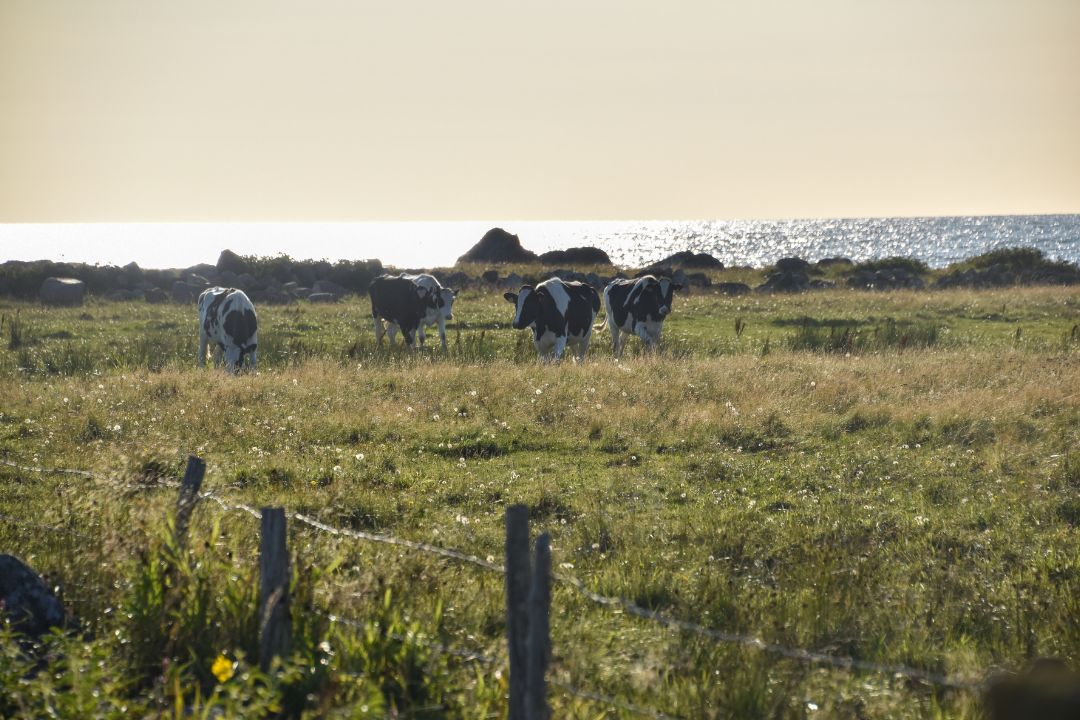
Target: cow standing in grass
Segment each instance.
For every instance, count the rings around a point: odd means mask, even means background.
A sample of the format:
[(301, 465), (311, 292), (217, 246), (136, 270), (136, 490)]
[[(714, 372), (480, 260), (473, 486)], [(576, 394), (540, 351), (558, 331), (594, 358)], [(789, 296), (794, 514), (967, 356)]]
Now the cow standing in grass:
[[(423, 347), (425, 339), (424, 328), (438, 325), (439, 335), (443, 352), (447, 350), (445, 327), (446, 322), (453, 319), (452, 308), (457, 292), (452, 289), (443, 287), (435, 277), (429, 274), (409, 275), (403, 273), (400, 277), (411, 281), (419, 288), (427, 289), (428, 295), (435, 298), (435, 307), (427, 306), (425, 315), (421, 320), (417, 333), (420, 346)], [(391, 334), (390, 339), (391, 345), (395, 336)]]
[(506, 292), (503, 297), (516, 306), (512, 327), (516, 329), (533, 328), (535, 349), (542, 358), (560, 358), (568, 342), (576, 347), (578, 360), (582, 360), (586, 353), (593, 328), (592, 324), (601, 304), (596, 290), (587, 284), (576, 282), (565, 282), (556, 276), (534, 287), (526, 285), (521, 287), (518, 293)]
[[(406, 346), (413, 347), (417, 335), (428, 317), (433, 317), (439, 311), (438, 302), (439, 297), (430, 285), (416, 283), (408, 276), (381, 275), (373, 280), (368, 289), (377, 345), (381, 346), (384, 333), (389, 335), (390, 346), (394, 345), (397, 329), (401, 330)], [(384, 329), (383, 320), (389, 325)]]
[(209, 343), (214, 343), (220, 352), (214, 352), (214, 365), (218, 368), (223, 358), (226, 368), (236, 373), (241, 369), (245, 357), (249, 358), (252, 370), (257, 367), (257, 318), (253, 304), (241, 289), (213, 287), (202, 292), (199, 298), (200, 343), (198, 361), (199, 367), (205, 367)]
[[(664, 320), (672, 309), (673, 293), (682, 287), (668, 278), (657, 278), (651, 275), (646, 275), (636, 279), (615, 279), (605, 287), (603, 294), (607, 325), (612, 335), (614, 356), (620, 357), (625, 341), (622, 334), (639, 336), (647, 349), (655, 349), (658, 345)], [(595, 329), (600, 330), (604, 326), (600, 323)]]

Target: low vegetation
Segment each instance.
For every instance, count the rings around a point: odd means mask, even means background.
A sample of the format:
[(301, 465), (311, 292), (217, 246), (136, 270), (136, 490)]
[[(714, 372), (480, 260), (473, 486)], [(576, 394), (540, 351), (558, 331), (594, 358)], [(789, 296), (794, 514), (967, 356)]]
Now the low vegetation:
[[(539, 364), (526, 333), (508, 329), (511, 308), (498, 293), (467, 289), (458, 299), (448, 352), (376, 348), (365, 300), (260, 308), (259, 373), (237, 376), (195, 368), (195, 307), (97, 301), (65, 310), (0, 299), (0, 458), (21, 467), (84, 468), (93, 478), (0, 466), (0, 551), (18, 554), (58, 588), (76, 626), (28, 645), (0, 627), (0, 717), (504, 717), (506, 686), (502, 575), (435, 555), (290, 525), (295, 574), (293, 656), (263, 674), (256, 656), (257, 520), (207, 499), (196, 508), (187, 546), (178, 546), (169, 527), (187, 454), (207, 460), (206, 489), (227, 505), (281, 505), (337, 528), (383, 533), (501, 562), (504, 508), (515, 501), (529, 504), (533, 529), (552, 533), (554, 567), (593, 591), (708, 628), (867, 663), (901, 666), (966, 683), (1044, 655), (1080, 662), (1080, 291), (1073, 287), (878, 293), (830, 290), (795, 296), (691, 294), (677, 298), (659, 356), (644, 356), (633, 343), (621, 362), (610, 359), (610, 337), (598, 333), (585, 363)], [(680, 717), (972, 718), (980, 714), (980, 692), (880, 673), (832, 667), (668, 627), (598, 605), (564, 582), (553, 595), (554, 718), (630, 718), (627, 704)], [(565, 690), (568, 686), (618, 702), (602, 702)]]

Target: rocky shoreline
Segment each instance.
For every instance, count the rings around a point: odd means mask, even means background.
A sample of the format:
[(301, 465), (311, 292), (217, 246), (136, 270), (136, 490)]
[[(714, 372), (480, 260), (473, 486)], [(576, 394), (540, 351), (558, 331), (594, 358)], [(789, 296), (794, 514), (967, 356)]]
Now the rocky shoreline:
[[(802, 292), (840, 287), (872, 291), (905, 289), (982, 288), (1022, 285), (1080, 285), (1080, 265), (1046, 259), (1041, 251), (1029, 248), (1012, 248), (990, 252), (934, 271), (917, 259), (894, 258), (858, 263), (846, 258), (825, 258), (812, 263), (797, 257), (780, 258), (769, 268), (726, 268), (721, 261), (705, 253), (680, 252), (642, 268), (616, 268), (603, 250), (589, 246), (536, 254), (522, 247), (519, 237), (494, 227), (450, 269), (428, 269), (443, 285), (455, 288), (513, 288), (557, 276), (602, 288), (612, 279), (652, 274), (669, 276), (688, 288), (735, 295), (756, 292)], [(215, 264), (200, 264), (181, 269), (157, 270), (143, 269), (134, 263), (119, 267), (41, 261), (0, 263), (0, 295), (61, 305), (80, 304), (87, 295), (122, 301), (193, 303), (204, 288), (216, 285), (242, 288), (256, 304), (283, 304), (305, 299), (311, 302), (334, 302), (350, 294), (364, 294), (371, 280), (385, 272), (422, 270), (387, 268), (378, 260), (346, 261), (300, 261), (286, 257), (245, 257), (224, 249)], [(749, 275), (761, 281), (756, 284), (731, 279)]]

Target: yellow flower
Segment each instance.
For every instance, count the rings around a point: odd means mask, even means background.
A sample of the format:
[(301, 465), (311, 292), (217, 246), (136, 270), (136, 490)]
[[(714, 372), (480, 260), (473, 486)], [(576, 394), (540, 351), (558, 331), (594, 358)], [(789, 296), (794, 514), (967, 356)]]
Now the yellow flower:
[(234, 664), (223, 655), (219, 655), (215, 660), (211, 668), (211, 672), (216, 676), (219, 682), (223, 683), (228, 681), (234, 675)]

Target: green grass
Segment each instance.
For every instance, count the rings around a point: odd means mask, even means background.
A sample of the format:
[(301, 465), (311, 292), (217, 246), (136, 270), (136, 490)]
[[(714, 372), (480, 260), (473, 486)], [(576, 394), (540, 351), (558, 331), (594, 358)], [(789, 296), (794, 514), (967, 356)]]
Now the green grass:
[[(633, 341), (621, 362), (611, 360), (608, 335), (598, 335), (585, 363), (538, 364), (526, 333), (508, 329), (511, 307), (498, 294), (467, 291), (458, 300), (447, 353), (376, 349), (365, 301), (260, 309), (260, 373), (237, 376), (195, 368), (195, 308), (93, 301), (81, 309), (57, 309), (0, 301), (5, 344), (0, 351), (0, 456), (18, 464), (91, 469), (96, 479), (0, 469), (0, 512), (37, 525), (0, 521), (0, 551), (16, 552), (60, 588), (81, 632), (44, 643), (51, 670), (20, 684), (34, 662), (2, 638), (0, 714), (36, 715), (63, 696), (81, 704), (67, 716), (122, 717), (113, 705), (141, 715), (223, 711), (250, 717), (300, 714), (387, 717), (502, 717), (506, 671), (438, 652), (442, 646), (504, 659), (502, 576), (425, 553), (320, 533), (293, 521), (295, 656), (269, 676), (254, 669), (258, 522), (205, 501), (195, 512), (189, 549), (176, 548), (167, 526), (177, 493), (159, 480), (179, 478), (189, 452), (207, 460), (206, 488), (231, 504), (282, 505), (336, 527), (383, 533), (501, 561), (504, 508), (525, 501), (534, 530), (552, 532), (554, 566), (596, 591), (711, 628), (795, 647), (968, 679), (1045, 654), (1080, 660), (1080, 401), (1079, 291), (1062, 287), (989, 291), (867, 293), (839, 290), (796, 296), (721, 297), (705, 292), (677, 298), (659, 356), (644, 356)], [(580, 688), (683, 717), (806, 717), (878, 717), (977, 717), (977, 696), (877, 674), (822, 667), (669, 629), (594, 605), (568, 585), (556, 584), (553, 599), (554, 678)], [(633, 717), (627, 712), (552, 690), (556, 718)], [(80, 690), (78, 666), (110, 669), (99, 696)], [(238, 663), (234, 677), (221, 683), (210, 669), (220, 655)]]

